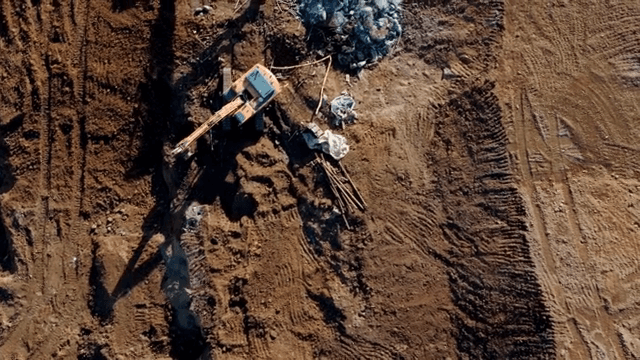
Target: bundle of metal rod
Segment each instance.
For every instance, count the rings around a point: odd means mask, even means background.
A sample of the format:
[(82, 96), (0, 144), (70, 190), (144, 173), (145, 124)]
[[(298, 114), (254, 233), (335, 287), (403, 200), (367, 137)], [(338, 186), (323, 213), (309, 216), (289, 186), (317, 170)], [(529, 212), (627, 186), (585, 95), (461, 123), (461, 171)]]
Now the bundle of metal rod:
[(338, 169), (335, 167), (325, 159), (324, 154), (321, 153), (319, 161), (327, 176), (329, 181), (330, 187), (337, 199), (338, 203), (342, 210), (346, 209), (352, 213), (358, 209), (362, 211), (366, 210), (367, 205), (343, 166), (338, 161), (340, 168)]
[(322, 158), (320, 158), (316, 153), (316, 157), (313, 163), (320, 165), (327, 175), (329, 181), (329, 185), (331, 190), (333, 194), (336, 199), (337, 205), (344, 220), (346, 225), (347, 229), (350, 229), (350, 226), (348, 222), (346, 217), (345, 204), (333, 181), (328, 172), (327, 167), (326, 161)]

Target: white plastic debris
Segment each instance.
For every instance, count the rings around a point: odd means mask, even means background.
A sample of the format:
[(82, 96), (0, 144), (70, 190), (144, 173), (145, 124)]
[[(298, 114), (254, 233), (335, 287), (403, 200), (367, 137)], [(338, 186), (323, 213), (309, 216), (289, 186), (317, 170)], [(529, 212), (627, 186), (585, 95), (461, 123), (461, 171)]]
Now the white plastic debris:
[(353, 110), (355, 106), (355, 101), (352, 97), (347, 94), (343, 93), (343, 94), (335, 98), (331, 102), (331, 112), (335, 115), (336, 119), (335, 125), (343, 124), (349, 122), (353, 122), (357, 117), (357, 113)]
[(343, 136), (334, 133), (329, 130), (324, 131), (319, 128), (320, 127), (313, 122), (306, 126), (309, 131), (303, 133), (303, 136), (309, 148), (312, 149), (320, 150), (338, 160), (342, 159), (349, 151), (349, 146), (346, 140)]

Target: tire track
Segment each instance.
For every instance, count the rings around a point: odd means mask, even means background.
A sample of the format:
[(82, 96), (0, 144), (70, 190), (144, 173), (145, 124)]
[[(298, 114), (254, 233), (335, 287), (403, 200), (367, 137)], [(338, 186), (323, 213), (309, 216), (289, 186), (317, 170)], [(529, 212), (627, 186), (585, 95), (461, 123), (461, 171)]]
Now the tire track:
[[(80, 180), (82, 176), (82, 154), (81, 123), (83, 103), (79, 97), (82, 91), (82, 82), (78, 77), (78, 67), (83, 61), (86, 39), (86, 33), (73, 27), (70, 19), (71, 13), (68, 3), (54, 3), (50, 6), (45, 6), (42, 11), (44, 23), (49, 25), (44, 30), (49, 42), (45, 63), (48, 76), (46, 166), (46, 188), (50, 198), (55, 200), (55, 204), (46, 204), (50, 207), (54, 205), (61, 217), (60, 221), (71, 224), (69, 231), (64, 234), (56, 233), (55, 238), (60, 244), (53, 253), (59, 260), (53, 261), (65, 263), (64, 259), (77, 256), (79, 249), (77, 241), (81, 238), (78, 220), (82, 195)], [(68, 167), (53, 167), (53, 163), (69, 163)], [(66, 266), (59, 270), (66, 274)], [(69, 58), (62, 54), (73, 54)], [(58, 272), (49, 270), (52, 275)], [(88, 8), (84, 16), (88, 16)]]
[(38, 267), (42, 269), (41, 286), (41, 291), (44, 290), (47, 282), (46, 273), (46, 265), (44, 255), (49, 252), (48, 241), (49, 236), (48, 229), (48, 222), (50, 218), (50, 202), (52, 182), (52, 168), (51, 168), (53, 153), (53, 144), (55, 140), (55, 136), (53, 128), (52, 101), (53, 93), (52, 89), (53, 71), (51, 66), (50, 55), (46, 54), (44, 58), (44, 65), (46, 72), (47, 85), (46, 86), (45, 114), (41, 126), (41, 149), (42, 159), (41, 172), (43, 180), (42, 185), (43, 193), (41, 193), (42, 211), (42, 238), (40, 246), (41, 248), (42, 263)]

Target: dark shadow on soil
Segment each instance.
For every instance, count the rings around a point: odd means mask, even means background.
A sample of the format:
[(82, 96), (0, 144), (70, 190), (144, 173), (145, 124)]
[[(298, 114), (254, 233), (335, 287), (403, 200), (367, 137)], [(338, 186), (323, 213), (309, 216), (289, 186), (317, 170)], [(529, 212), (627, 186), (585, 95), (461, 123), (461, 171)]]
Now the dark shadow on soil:
[(105, 345), (101, 345), (94, 343), (84, 344), (80, 345), (77, 358), (79, 360), (109, 360), (102, 352), (103, 348), (105, 348)]
[[(98, 318), (110, 318), (115, 300), (128, 293), (164, 261), (165, 271), (162, 287), (171, 305), (169, 314), (171, 354), (176, 359), (197, 359), (207, 348), (198, 317), (189, 309), (190, 300), (185, 290), (189, 285), (188, 265), (177, 240), (184, 225), (186, 205), (195, 200), (201, 203), (213, 202), (219, 197), (230, 218), (251, 215), (255, 210), (255, 203), (238, 193), (239, 183), (225, 181), (226, 175), (237, 168), (236, 155), (246, 147), (256, 142), (259, 137), (240, 131), (233, 131), (224, 135), (224, 142), (212, 144), (207, 135), (197, 143), (198, 150), (195, 156), (188, 158), (181, 156), (172, 159), (165, 155), (169, 147), (193, 131), (195, 127), (188, 119), (189, 115), (185, 107), (189, 90), (210, 80), (220, 72), (219, 53), (231, 50), (233, 45), (246, 35), (241, 31), (244, 23), (257, 20), (259, 0), (252, 0), (247, 10), (237, 18), (225, 24), (225, 29), (191, 66), (191, 71), (172, 82), (176, 58), (173, 49), (175, 26), (175, 3), (170, 0), (160, 0), (158, 16), (151, 28), (150, 51), (150, 61), (146, 82), (138, 87), (139, 107), (134, 115), (137, 120), (137, 133), (142, 134), (138, 141), (138, 152), (126, 174), (128, 180), (151, 175), (151, 192), (157, 203), (144, 220), (142, 237), (112, 293), (105, 295), (99, 284), (95, 286), (95, 298), (103, 297), (105, 308), (93, 307)], [(163, 234), (165, 242), (157, 253), (142, 264), (138, 263), (150, 239), (157, 234)], [(179, 191), (184, 188), (183, 183), (193, 169), (194, 160), (203, 171), (195, 185), (184, 194)], [(135, 1), (113, 1), (114, 10), (121, 11), (135, 5)], [(213, 111), (222, 106), (222, 102), (215, 98), (211, 105)], [(99, 275), (99, 265), (94, 273)]]
[[(9, 120), (6, 124), (0, 125), (0, 194), (8, 192), (14, 185), (16, 180), (13, 174), (12, 167), (10, 163), (10, 155), (9, 148), (5, 140), (8, 135), (17, 131), (21, 128), (24, 120), (24, 114), (20, 113)], [(10, 233), (7, 229), (2, 214), (2, 209), (0, 203), (0, 271), (6, 271), (13, 273), (17, 270), (16, 257)]]
[(146, 10), (149, 11), (153, 9), (153, 0), (140, 0), (142, 1), (134, 0), (112, 0), (112, 11), (117, 12), (122, 12), (132, 8), (139, 4)]
[(205, 350), (206, 346), (205, 338), (203, 336), (197, 316), (190, 311), (172, 309), (171, 314), (171, 318), (169, 322), (169, 333), (171, 349), (170, 354), (173, 359), (184, 360), (198, 359)]
[(250, 195), (243, 193), (240, 184), (240, 179), (236, 174), (238, 166), (236, 158), (244, 149), (256, 143), (261, 136), (250, 129), (251, 124), (245, 124), (246, 127), (229, 132), (215, 131), (213, 137), (223, 139), (212, 149), (206, 149), (206, 145), (198, 149), (198, 153), (205, 155), (197, 157), (195, 161), (203, 171), (199, 180), (187, 201), (195, 200), (202, 204), (213, 204), (218, 198), (227, 217), (233, 221), (238, 221), (244, 216), (252, 217), (257, 207), (257, 202)]
[[(15, 251), (13, 248), (13, 244), (10, 235), (7, 230), (3, 218), (0, 221), (0, 271), (7, 271), (11, 273), (15, 272), (17, 267), (15, 259)], [(0, 208), (0, 214), (3, 212)]]
[(104, 283), (105, 269), (103, 262), (97, 257), (98, 244), (94, 242), (92, 252), (92, 265), (90, 269), (89, 279), (90, 291), (88, 306), (92, 315), (100, 320), (101, 324), (105, 325), (112, 320), (113, 307), (115, 300), (110, 294)]
[(109, 318), (113, 311), (112, 307), (120, 296), (128, 294), (130, 290), (145, 279), (161, 262), (162, 258), (159, 251), (143, 264), (137, 264), (147, 244), (154, 235), (160, 233), (168, 240), (170, 233), (170, 211), (171, 195), (164, 178), (163, 140), (167, 137), (171, 120), (172, 102), (171, 74), (173, 70), (173, 35), (175, 27), (175, 3), (170, 0), (160, 1), (159, 16), (151, 26), (150, 64), (147, 73), (147, 81), (139, 86), (138, 93), (140, 104), (135, 116), (140, 126), (139, 132), (142, 136), (137, 155), (124, 177), (130, 179), (151, 175), (151, 192), (156, 201), (155, 206), (145, 218), (142, 227), (143, 236), (135, 250), (113, 291), (104, 296), (104, 309), (97, 311), (98, 317)]
[(347, 319), (342, 309), (336, 306), (334, 299), (330, 297), (323, 294), (316, 294), (307, 290), (308, 297), (313, 300), (322, 311), (323, 313), (325, 323), (336, 326), (339, 333), (343, 334), (347, 333), (343, 322)]
[[(140, 106), (136, 116), (141, 127), (142, 136), (138, 153), (126, 175), (129, 179), (151, 174), (151, 192), (157, 203), (143, 222), (143, 237), (135, 250), (111, 295), (102, 291), (100, 286), (94, 286), (96, 296), (102, 294), (104, 307), (94, 307), (98, 317), (111, 317), (113, 306), (116, 300), (127, 293), (144, 279), (165, 260), (166, 270), (163, 288), (171, 304), (170, 328), (171, 348), (170, 352), (175, 359), (197, 359), (205, 349), (203, 335), (198, 320), (182, 302), (176, 302), (167, 288), (167, 279), (173, 280), (171, 269), (175, 267), (177, 259), (173, 256), (168, 256), (163, 252), (169, 246), (175, 245), (176, 233), (180, 225), (177, 220), (184, 212), (183, 207), (172, 208), (172, 203), (176, 194), (175, 185), (180, 183), (180, 177), (185, 175), (188, 168), (188, 162), (178, 160), (175, 164), (168, 163), (165, 159), (164, 145), (167, 140), (173, 140), (172, 134), (182, 135), (174, 127), (174, 119), (184, 119), (184, 111), (172, 83), (175, 56), (173, 50), (176, 15), (174, 0), (160, 0), (158, 16), (152, 25), (150, 39), (150, 64), (147, 73), (147, 81), (139, 87)], [(141, 264), (137, 264), (147, 244), (155, 234), (163, 234), (166, 243), (149, 259)], [(114, 8), (130, 4), (130, 2), (114, 2)], [(188, 278), (180, 283), (181, 290), (188, 286)], [(178, 264), (180, 268), (188, 272), (186, 264)]]

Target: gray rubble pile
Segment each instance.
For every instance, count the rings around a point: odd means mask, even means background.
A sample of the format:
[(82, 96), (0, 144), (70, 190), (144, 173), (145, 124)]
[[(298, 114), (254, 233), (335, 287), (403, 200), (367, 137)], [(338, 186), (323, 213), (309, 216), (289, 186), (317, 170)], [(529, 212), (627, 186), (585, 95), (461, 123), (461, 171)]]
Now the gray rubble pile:
[(298, 0), (298, 11), (306, 27), (319, 27), (335, 32), (335, 37), (331, 40), (340, 46), (337, 50), (339, 64), (355, 69), (359, 69), (369, 63), (375, 62), (383, 56), (388, 54), (391, 48), (399, 40), (402, 30), (400, 24), (400, 10), (401, 0)]

